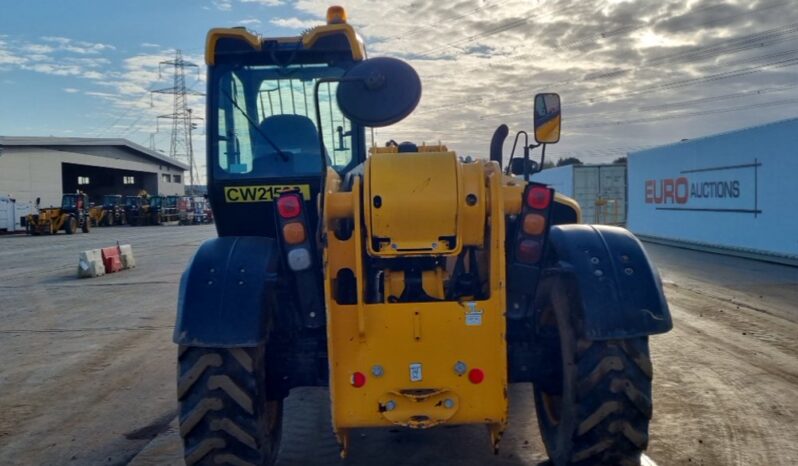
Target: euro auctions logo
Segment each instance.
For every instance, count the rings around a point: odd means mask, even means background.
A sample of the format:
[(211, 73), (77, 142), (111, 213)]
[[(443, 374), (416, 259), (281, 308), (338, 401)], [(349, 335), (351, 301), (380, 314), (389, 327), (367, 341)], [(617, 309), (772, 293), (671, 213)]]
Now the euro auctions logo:
[(645, 179), (644, 186), (645, 204), (650, 205), (656, 210), (671, 211), (692, 211), (738, 213), (751, 213), (756, 216), (762, 212), (759, 208), (758, 189), (759, 169), (763, 164), (754, 158), (753, 163), (699, 168), (679, 171), (679, 176)]
[(645, 185), (645, 202), (651, 204), (687, 204), (690, 199), (707, 199), (740, 198), (740, 180), (736, 179), (720, 181), (700, 181), (691, 183), (687, 177), (682, 176), (677, 178), (654, 179), (646, 180)]

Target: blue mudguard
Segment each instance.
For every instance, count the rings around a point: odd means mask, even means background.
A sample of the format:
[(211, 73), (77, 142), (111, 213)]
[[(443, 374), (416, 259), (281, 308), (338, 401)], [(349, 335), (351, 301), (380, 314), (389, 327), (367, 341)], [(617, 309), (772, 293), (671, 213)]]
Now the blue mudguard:
[(230, 347), (255, 346), (266, 339), (270, 322), (268, 311), (272, 308), (273, 290), (277, 281), (278, 257), (277, 243), (273, 239), (262, 237), (220, 237), (204, 242), (190, 262), (181, 279), (178, 300), (177, 317), (173, 340), (181, 345), (212, 347)]
[(658, 272), (649, 259), (640, 241), (626, 229), (599, 225), (572, 225), (552, 226), (549, 237), (549, 245), (553, 248), (559, 262), (558, 268), (564, 273), (574, 276), (581, 300), (582, 324), (585, 337), (595, 340), (629, 338), (667, 332), (672, 328), (672, 321)]

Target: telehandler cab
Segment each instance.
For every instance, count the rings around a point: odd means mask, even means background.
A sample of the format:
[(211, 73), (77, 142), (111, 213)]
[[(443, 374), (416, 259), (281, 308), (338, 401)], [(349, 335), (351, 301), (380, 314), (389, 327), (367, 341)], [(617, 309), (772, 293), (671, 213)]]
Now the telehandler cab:
[[(501, 125), (491, 143), (490, 160), (463, 160), (445, 147), (404, 143), (367, 150), (366, 128), (392, 125), (412, 112), (421, 97), (421, 80), (408, 64), (388, 57), (367, 59), (365, 48), (340, 7), (331, 7), (325, 24), (296, 37), (262, 38), (240, 28), (210, 30), (207, 40), (207, 158), (209, 195), (219, 237), (203, 243), (181, 279), (174, 341), (178, 344), (179, 423), (187, 464), (273, 465), (279, 451), (284, 399), (295, 386), (327, 386), (330, 390), (333, 427), (345, 456), (353, 428), (396, 426), (423, 429), (444, 424), (485, 424), (495, 450), (508, 421), (508, 383), (532, 383), (543, 442), (554, 465), (638, 464), (648, 442), (652, 370), (647, 336), (668, 331), (672, 324), (657, 272), (636, 237), (617, 227), (581, 225), (579, 205), (544, 185), (528, 181), (537, 164), (530, 159), (531, 144), (524, 142), (523, 153), (502, 171), (502, 146), (509, 129)], [(556, 93), (535, 97), (535, 140), (544, 145), (559, 140), (560, 106)]]

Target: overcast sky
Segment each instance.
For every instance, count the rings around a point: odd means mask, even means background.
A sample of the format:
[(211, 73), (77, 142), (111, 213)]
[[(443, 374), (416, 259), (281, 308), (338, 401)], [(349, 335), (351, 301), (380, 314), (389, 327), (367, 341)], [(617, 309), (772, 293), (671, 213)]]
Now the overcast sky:
[[(415, 113), (398, 125), (378, 131), (378, 140), (442, 141), (463, 155), (486, 156), (491, 133), (499, 123), (508, 123), (512, 131), (531, 128), (533, 95), (537, 92), (556, 91), (562, 96), (563, 130), (561, 142), (549, 149), (552, 156), (577, 156), (585, 162), (609, 161), (632, 150), (798, 116), (798, 0), (595, 1), (501, 0), (445, 1), (423, 0), (351, 0), (342, 3), (366, 42), (369, 56), (392, 55), (409, 61), (418, 71), (424, 84), (423, 97)], [(331, 1), (311, 0), (86, 1), (2, 1), (0, 20), (0, 135), (39, 135), (125, 137), (147, 146), (153, 133), (157, 149), (169, 152), (169, 123), (163, 120), (157, 133), (156, 115), (172, 113), (169, 95), (150, 96), (149, 90), (171, 87), (169, 68), (159, 77), (158, 62), (172, 58), (177, 47), (200, 67), (186, 76), (189, 88), (204, 91), (202, 53), (205, 34), (210, 27), (243, 25), (266, 36), (292, 35), (321, 22)], [(197, 115), (204, 113), (202, 96), (189, 99)], [(201, 151), (204, 146), (202, 129), (194, 141)], [(752, 147), (765, 141), (751, 141)]]

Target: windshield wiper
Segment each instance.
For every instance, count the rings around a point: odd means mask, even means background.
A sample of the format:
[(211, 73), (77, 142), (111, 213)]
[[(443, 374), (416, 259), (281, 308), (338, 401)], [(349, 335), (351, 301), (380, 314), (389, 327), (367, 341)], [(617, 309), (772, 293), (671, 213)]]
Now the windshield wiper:
[(283, 151), (264, 133), (256, 122), (249, 116), (247, 112), (243, 110), (231, 96), (227, 91), (223, 90), (221, 91), (233, 106), (245, 117), (248, 122), (264, 139), (276, 152), (284, 161), (289, 161), (288, 152)]

